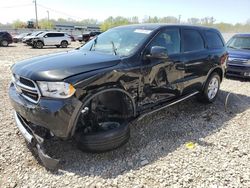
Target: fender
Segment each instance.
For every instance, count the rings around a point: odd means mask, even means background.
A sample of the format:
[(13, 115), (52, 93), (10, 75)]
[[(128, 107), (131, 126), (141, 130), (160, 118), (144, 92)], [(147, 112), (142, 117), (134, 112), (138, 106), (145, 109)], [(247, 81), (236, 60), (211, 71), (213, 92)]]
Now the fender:
[(206, 79), (202, 86), (202, 92), (204, 89), (205, 85), (207, 81), (207, 80), (212, 73), (217, 70), (221, 71), (222, 74), (218, 76), (222, 77), (221, 78), (221, 82), (224, 76), (224, 72), (223, 69), (219, 66), (215, 66), (215, 67), (210, 69), (206, 77)]

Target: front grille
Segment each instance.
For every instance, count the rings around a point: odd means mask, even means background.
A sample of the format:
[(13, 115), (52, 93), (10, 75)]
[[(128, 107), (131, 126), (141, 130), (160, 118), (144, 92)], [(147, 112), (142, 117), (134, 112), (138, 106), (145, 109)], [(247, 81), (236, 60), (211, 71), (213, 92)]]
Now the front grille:
[(23, 77), (19, 77), (19, 76), (14, 74), (13, 77), (13, 82), (15, 86), (18, 93), (26, 99), (30, 101), (30, 102), (37, 103), (39, 101), (40, 97), (40, 93), (38, 88), (35, 82), (29, 79)]
[(30, 87), (35, 88), (35, 86), (33, 82), (32, 81), (22, 77), (20, 77), (20, 81), (21, 83)]

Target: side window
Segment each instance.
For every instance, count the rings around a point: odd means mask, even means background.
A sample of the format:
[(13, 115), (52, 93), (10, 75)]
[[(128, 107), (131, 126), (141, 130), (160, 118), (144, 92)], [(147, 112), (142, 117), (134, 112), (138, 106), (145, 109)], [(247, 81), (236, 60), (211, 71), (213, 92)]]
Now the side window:
[(179, 29), (168, 29), (158, 34), (153, 40), (149, 46), (149, 50), (152, 46), (161, 46), (167, 48), (168, 53), (169, 55), (173, 54), (180, 53), (180, 36)]
[(54, 34), (52, 33), (47, 33), (47, 37), (54, 37)]
[(53, 37), (63, 37), (64, 35), (64, 33), (55, 33), (55, 36)]
[(219, 33), (217, 33), (213, 31), (205, 31), (206, 41), (207, 39), (208, 48), (220, 48), (224, 47), (224, 46), (223, 42), (221, 38), (218, 34)]
[(196, 51), (201, 50), (205, 48), (204, 46), (204, 42), (201, 35), (200, 34), (197, 30), (188, 29), (184, 29), (182, 34), (183, 38), (183, 51), (185, 52)]

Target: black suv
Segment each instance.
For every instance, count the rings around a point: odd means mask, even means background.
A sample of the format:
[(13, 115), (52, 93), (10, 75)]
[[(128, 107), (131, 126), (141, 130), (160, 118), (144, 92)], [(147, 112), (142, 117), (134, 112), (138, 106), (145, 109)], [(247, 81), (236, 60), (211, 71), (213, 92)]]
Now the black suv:
[(10, 44), (13, 43), (13, 40), (11, 35), (7, 32), (1, 32), (0, 30), (0, 46), (6, 47)]
[(196, 95), (202, 100), (209, 103), (215, 101), (224, 75), (227, 57), (227, 53), (224, 41), (219, 31), (212, 28), (178, 25), (145, 24), (147, 25), (133, 25), (114, 28), (103, 33), (83, 46), (72, 51), (33, 58), (15, 64), (12, 68), (12, 82), (9, 89), (9, 96), (15, 111), (15, 119), (19, 129), (29, 143), (38, 148), (39, 155), (45, 166), (49, 168), (54, 168), (58, 162), (44, 153), (43, 143), (45, 135), (65, 139), (74, 138), (81, 149), (93, 152), (100, 152), (110, 150), (118, 147), (127, 141), (130, 135), (128, 123), (136, 119), (141, 119), (146, 115), (162, 109)]

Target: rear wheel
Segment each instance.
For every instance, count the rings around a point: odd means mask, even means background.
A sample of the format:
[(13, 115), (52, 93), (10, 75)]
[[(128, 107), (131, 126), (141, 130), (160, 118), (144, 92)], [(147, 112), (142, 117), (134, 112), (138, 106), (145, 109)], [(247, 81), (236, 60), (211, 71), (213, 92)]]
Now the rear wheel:
[(67, 48), (68, 44), (68, 42), (66, 41), (62, 41), (61, 44), (62, 48)]
[(1, 44), (3, 47), (7, 47), (9, 44), (7, 40), (2, 40)]
[(199, 97), (200, 101), (207, 103), (211, 103), (215, 101), (218, 95), (219, 90), (220, 88), (220, 84), (221, 80), (219, 74), (215, 72), (211, 74), (211, 75), (208, 79), (206, 83), (202, 93), (201, 93)]

